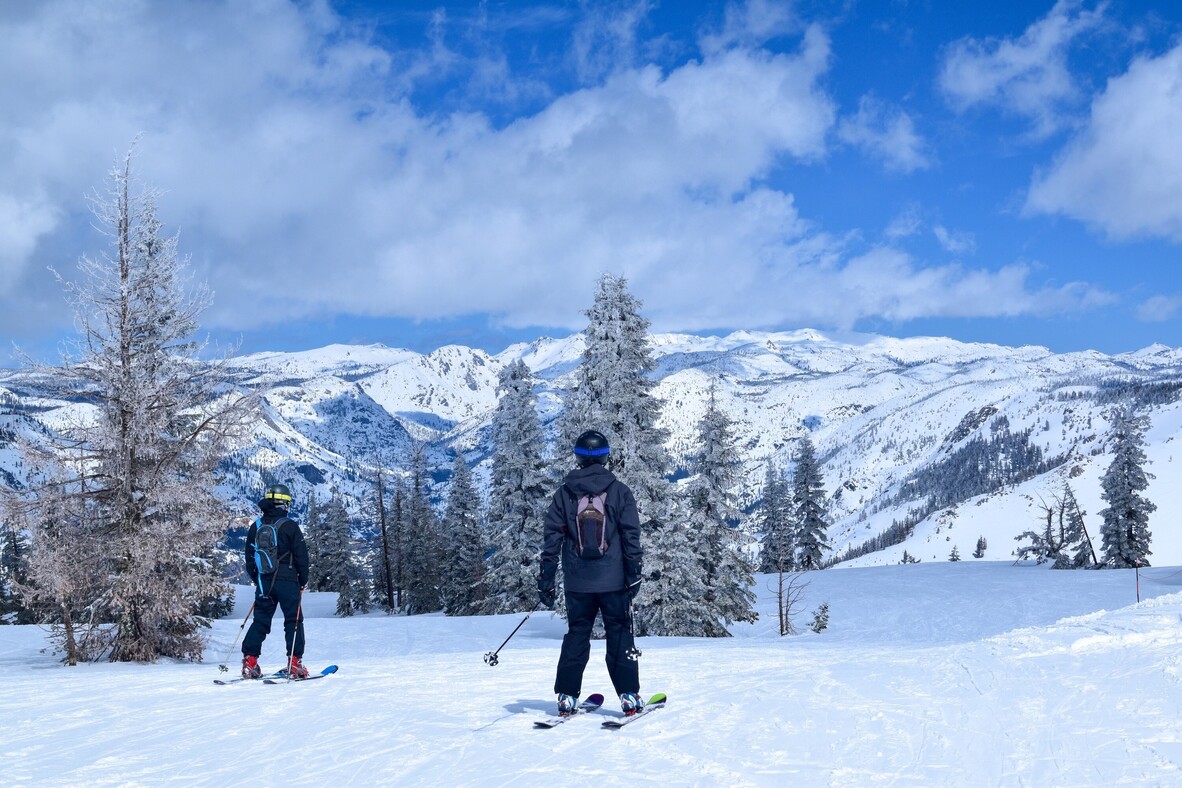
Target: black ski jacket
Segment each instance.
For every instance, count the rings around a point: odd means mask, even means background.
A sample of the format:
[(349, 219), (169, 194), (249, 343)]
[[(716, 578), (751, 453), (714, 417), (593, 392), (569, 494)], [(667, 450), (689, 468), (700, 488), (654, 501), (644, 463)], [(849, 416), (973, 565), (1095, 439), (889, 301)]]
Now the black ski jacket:
[[(297, 522), (288, 516), (276, 511), (268, 511), (261, 516), (261, 522), (265, 524), (273, 524), (280, 520), (284, 520), (277, 529), (278, 568), (274, 575), (264, 575), (263, 588), (267, 589), (274, 580), (288, 580), (297, 582), (301, 588), (307, 585), (309, 574), (309, 560), (307, 547), (301, 530)], [(257, 589), (258, 585), (258, 570), (255, 563), (254, 547), (259, 519), (248, 528), (245, 550), (246, 569)]]
[[(545, 519), (539, 588), (550, 588), (554, 583), (560, 554), (564, 576), (564, 586), (567, 591), (586, 593), (618, 592), (640, 579), (642, 568), (639, 515), (633, 492), (600, 463), (568, 472), (563, 484), (554, 494)], [(603, 558), (592, 560), (581, 559), (577, 554), (574, 540), (575, 516), (579, 497), (605, 492), (607, 550)]]

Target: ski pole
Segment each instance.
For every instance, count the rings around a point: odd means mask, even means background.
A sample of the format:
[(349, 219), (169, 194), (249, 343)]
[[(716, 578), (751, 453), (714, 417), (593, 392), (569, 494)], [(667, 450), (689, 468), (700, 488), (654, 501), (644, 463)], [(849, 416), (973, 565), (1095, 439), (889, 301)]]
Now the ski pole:
[(491, 667), (495, 667), (499, 662), (498, 656), (499, 652), (525, 623), (529, 620), (533, 613), (537, 611), (538, 606), (535, 606), (522, 620), (514, 629), (501, 645), (493, 652), (489, 652), (484, 655), (484, 662)]
[(301, 623), (303, 589), (301, 586), (293, 630), (292, 637), (287, 656), (287, 680), (292, 681), (293, 670), (292, 661), (294, 654), (294, 644), (298, 636)]
[(252, 614), (255, 607), (256, 602), (252, 602), (251, 606), (247, 613), (231, 646), (227, 653), (223, 663), (218, 666), (220, 672), (228, 672), (228, 667), (226, 663), (228, 662), (231, 654), (236, 646), (245, 626), (247, 621)]

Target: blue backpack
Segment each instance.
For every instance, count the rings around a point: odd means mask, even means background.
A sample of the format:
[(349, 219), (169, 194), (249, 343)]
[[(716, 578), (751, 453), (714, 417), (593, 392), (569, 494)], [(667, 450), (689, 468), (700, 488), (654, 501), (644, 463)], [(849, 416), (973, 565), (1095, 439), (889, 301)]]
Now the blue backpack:
[(278, 529), (289, 518), (283, 517), (270, 524), (264, 524), (260, 517), (256, 522), (256, 536), (252, 546), (254, 550), (254, 560), (257, 571), (257, 580), (260, 594), (266, 593), (263, 588), (262, 583), (263, 574), (273, 574), (277, 571), (281, 557), (278, 550)]

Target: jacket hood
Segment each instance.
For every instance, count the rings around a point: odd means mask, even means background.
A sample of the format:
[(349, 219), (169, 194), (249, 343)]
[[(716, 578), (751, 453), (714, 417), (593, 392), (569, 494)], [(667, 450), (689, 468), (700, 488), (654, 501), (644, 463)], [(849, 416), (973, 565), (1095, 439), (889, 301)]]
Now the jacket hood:
[(566, 475), (564, 483), (576, 496), (593, 495), (603, 492), (617, 478), (603, 464), (593, 464), (588, 466), (573, 470)]

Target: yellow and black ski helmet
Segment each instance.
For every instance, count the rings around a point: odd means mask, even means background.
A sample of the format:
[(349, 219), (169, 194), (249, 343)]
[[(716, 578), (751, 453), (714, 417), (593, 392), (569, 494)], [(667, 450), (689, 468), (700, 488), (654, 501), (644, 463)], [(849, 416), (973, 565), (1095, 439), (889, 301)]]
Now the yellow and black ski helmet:
[(284, 508), (288, 508), (292, 501), (292, 496), (288, 487), (283, 484), (274, 484), (267, 487), (262, 499), (258, 503), (259, 507), (270, 506), (276, 506)]

